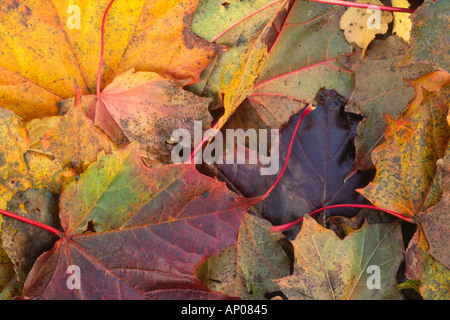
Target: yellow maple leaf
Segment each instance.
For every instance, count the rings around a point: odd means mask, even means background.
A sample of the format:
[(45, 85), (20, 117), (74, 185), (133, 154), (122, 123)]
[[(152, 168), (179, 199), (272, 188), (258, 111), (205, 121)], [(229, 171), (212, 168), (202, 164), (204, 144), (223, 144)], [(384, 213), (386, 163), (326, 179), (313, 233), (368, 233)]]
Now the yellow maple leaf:
[[(394, 24), (393, 29), (393, 33), (395, 33), (404, 40), (409, 43), (410, 35), (412, 26), (412, 22), (409, 17), (411, 13), (406, 13), (394, 12), (393, 15)], [(392, 0), (392, 6), (400, 8), (409, 8), (410, 4), (407, 0)]]
[(344, 30), (344, 36), (349, 43), (354, 43), (363, 49), (362, 55), (364, 56), (366, 50), (371, 41), (375, 38), (376, 34), (383, 34), (387, 32), (389, 23), (393, 20), (392, 14), (389, 12), (377, 10), (375, 6), (382, 6), (381, 2), (377, 0), (366, 0), (361, 2), (373, 5), (373, 7), (365, 8), (350, 8), (345, 12), (340, 21), (340, 28)]

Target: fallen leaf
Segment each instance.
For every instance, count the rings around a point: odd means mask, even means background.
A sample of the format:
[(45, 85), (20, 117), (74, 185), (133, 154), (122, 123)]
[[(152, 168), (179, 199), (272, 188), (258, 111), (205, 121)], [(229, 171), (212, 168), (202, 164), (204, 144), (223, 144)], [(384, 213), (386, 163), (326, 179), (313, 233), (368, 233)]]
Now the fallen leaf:
[[(14, 269), (21, 284), (25, 281), (27, 275), (37, 258), (44, 252), (51, 249), (56, 240), (56, 236), (46, 231), (8, 217), (4, 217), (3, 220), (1, 236), (2, 246), (14, 264)], [(6, 209), (19, 215), (45, 224), (56, 228), (60, 228), (58, 216), (58, 195), (52, 193), (45, 189), (27, 189), (26, 191), (15, 194), (9, 202)]]
[(433, 71), (429, 65), (417, 64), (401, 68), (396, 65), (404, 58), (407, 48), (406, 44), (396, 36), (391, 36), (383, 40), (374, 40), (369, 47), (364, 57), (352, 56), (347, 59), (345, 65), (355, 73), (355, 88), (350, 96), (346, 111), (363, 115), (364, 119), (357, 128), (358, 135), (355, 140), (356, 153), (355, 158), (355, 170), (369, 170), (373, 168), (371, 154), (374, 148), (382, 141), (386, 127), (385, 114), (396, 118), (404, 111), (415, 96), (415, 91), (413, 87), (406, 79), (416, 78), (422, 75)]
[(437, 164), (440, 175), (440, 184), (443, 195), (441, 201), (423, 212), (419, 213), (419, 218), (423, 227), (424, 233), (430, 248), (429, 253), (442, 264), (450, 269), (450, 252), (447, 245), (450, 243), (450, 233), (448, 229), (450, 225), (450, 170), (450, 155), (448, 155), (443, 159), (438, 160)]
[(443, 265), (429, 254), (429, 246), (423, 232), (419, 229), (418, 229), (411, 240), (405, 254), (405, 261), (406, 267), (405, 274), (407, 278), (420, 281), (419, 288), (421, 296), (426, 300), (446, 300), (450, 299), (450, 270)]
[(238, 235), (237, 244), (214, 256), (205, 261), (199, 268), (197, 273), (202, 281), (212, 290), (224, 293), (230, 296), (237, 296), (245, 300), (262, 300), (267, 299), (267, 295), (278, 290), (280, 289), (269, 280), (279, 278), (290, 274), (290, 262), (288, 257), (284, 251), (281, 241), (286, 240), (284, 236), (278, 233), (270, 234), (269, 230), (272, 225), (268, 221), (253, 215), (245, 214)]
[(112, 153), (111, 143), (108, 137), (97, 129), (94, 125), (91, 120), (87, 118), (82, 109), (81, 93), (77, 87), (76, 92), (76, 99), (74, 104), (67, 114), (62, 117), (55, 126), (46, 133), (41, 141), (42, 149), (47, 152), (53, 155), (61, 165), (61, 166), (81, 173), (92, 163), (96, 161), (99, 153), (104, 152), (108, 154)]
[[(403, 258), (403, 243), (400, 226), (397, 222), (382, 224), (364, 224), (362, 228), (352, 232), (342, 240), (337, 237), (333, 231), (321, 227), (313, 218), (306, 215), (301, 231), (292, 242), (295, 254), (294, 271), (293, 275), (275, 280), (289, 300), (307, 300), (311, 299), (320, 300), (346, 300), (401, 299), (401, 295), (396, 288), (395, 277)], [(379, 287), (375, 290), (369, 288), (370, 276), (373, 272), (369, 268), (374, 266), (379, 268)]]
[[(410, 18), (410, 13), (393, 12), (393, 18), (394, 24), (393, 29), (393, 33), (397, 34), (398, 36), (408, 43), (410, 39), (411, 30), (412, 26), (412, 22)], [(407, 0), (391, 0), (392, 7), (403, 8), (408, 8), (411, 6)]]
[(268, 55), (268, 47), (266, 43), (266, 38), (271, 29), (273, 22), (281, 11), (287, 7), (289, 0), (241, 1), (236, 0), (228, 2), (212, 1), (201, 1), (193, 18), (192, 28), (195, 33), (213, 42), (227, 46), (228, 51), (217, 57), (208, 68), (203, 71), (200, 82), (192, 87), (194, 92), (214, 98), (216, 105), (222, 103), (225, 111), (219, 122), (219, 130), (240, 104), (251, 92)]
[(152, 72), (136, 72), (130, 70), (117, 77), (101, 92), (100, 96), (90, 100), (91, 104), (87, 108), (87, 113), (93, 115), (95, 125), (102, 129), (118, 146), (124, 146), (131, 142), (136, 141), (140, 143), (142, 156), (151, 160), (157, 160), (163, 162), (170, 162), (170, 145), (179, 141), (172, 141), (172, 132), (178, 129), (187, 129), (193, 138), (194, 134), (194, 121), (200, 121), (203, 128), (209, 127), (212, 118), (208, 111), (209, 98), (201, 98), (181, 87), (188, 82), (165, 77)]
[(392, 22), (393, 18), (391, 13), (386, 11), (381, 11), (375, 7), (384, 5), (379, 0), (365, 0), (360, 2), (373, 5), (373, 8), (367, 8), (367, 9), (351, 7), (346, 10), (340, 21), (340, 28), (344, 30), (345, 39), (350, 43), (354, 43), (364, 50), (361, 51), (363, 57), (368, 46), (375, 38), (376, 34), (385, 34), (388, 30), (388, 24)]
[(45, 134), (49, 131), (54, 127), (55, 127), (61, 118), (61, 116), (50, 116), (48, 117), (36, 118), (24, 123), (24, 125), (27, 130), (30, 141), (29, 149), (38, 153), (45, 154), (41, 147), (41, 141)]
[(401, 63), (403, 65), (416, 62), (422, 62), (429, 63), (442, 70), (450, 73), (450, 68), (449, 64), (450, 58), (450, 39), (447, 32), (449, 24), (449, 17), (448, 13), (450, 8), (449, 2), (444, 0), (427, 0), (411, 15), (412, 25), (412, 29), (409, 47), (406, 57)]
[(436, 179), (437, 172), (436, 161), (444, 157), (450, 137), (450, 132), (446, 118), (448, 111), (448, 86), (436, 92), (425, 91), (422, 86), (416, 85), (417, 94), (402, 117), (396, 120), (386, 115), (387, 129), (384, 137), (385, 142), (379, 145), (372, 153), (372, 158), (377, 171), (376, 176), (370, 184), (359, 192), (376, 206), (415, 218), (417, 214), (438, 202), (442, 193)]
[[(345, 177), (353, 167), (353, 140), (356, 135), (355, 130), (360, 118), (344, 111), (346, 100), (335, 91), (321, 89), (316, 98), (320, 103), (315, 110), (311, 112), (303, 119), (297, 132), (288, 164), (282, 178), (267, 198), (256, 206), (259, 212), (274, 225), (278, 225), (291, 222), (316, 209), (333, 204), (348, 203), (364, 203), (364, 199), (354, 190), (363, 186), (368, 182), (365, 174), (359, 172), (345, 181)], [(248, 158), (245, 164), (227, 164), (225, 159), (218, 167), (232, 184), (245, 196), (252, 197), (264, 194), (274, 183), (286, 159), (287, 151), (300, 115), (300, 113), (291, 119), (280, 131), (279, 145), (272, 145), (272, 155), (279, 146), (279, 156), (274, 161), (271, 166), (278, 169), (275, 174), (267, 175), (261, 175), (260, 169), (265, 166), (259, 164), (249, 164)], [(323, 220), (331, 215), (341, 215), (350, 216), (358, 214), (359, 209), (332, 209), (322, 213)], [(294, 237), (298, 232), (298, 225), (285, 233), (290, 238)]]
[(2, 147), (0, 151), (0, 183), (11, 190), (24, 190), (30, 187), (29, 181), (27, 179), (27, 167), (23, 157), (29, 146), (29, 140), (27, 132), (13, 112), (0, 108), (0, 140)]
[(14, 289), (17, 277), (14, 269), (14, 265), (5, 251), (2, 246), (1, 235), (1, 226), (3, 222), (2, 218), (0, 216), (0, 300), (8, 300), (21, 293), (19, 289), (18, 292), (14, 292)]
[[(73, 78), (79, 79), (82, 94), (95, 93), (100, 53), (102, 16), (110, 0), (78, 0), (74, 1), (28, 0), (19, 2), (15, 0), (5, 0), (0, 5), (0, 27), (3, 35), (0, 41), (0, 51), (2, 58), (0, 62), (1, 107), (7, 107), (26, 120), (37, 117), (55, 115), (58, 110), (55, 102), (73, 96)], [(190, 20), (199, 0), (172, 1), (162, 0), (154, 1), (139, 0), (135, 1), (115, 1), (106, 20), (106, 26), (104, 63), (101, 81), (101, 88), (105, 87), (115, 76), (133, 68), (142, 71), (150, 71), (169, 74), (178, 79), (198, 80), (201, 72), (222, 48), (196, 36), (190, 30)], [(81, 22), (79, 28), (67, 26), (71, 15), (67, 13), (69, 5), (79, 7)]]
[(327, 89), (334, 89), (347, 98), (353, 89), (354, 83), (353, 73), (345, 68), (338, 62), (338, 58), (352, 53), (352, 47), (347, 43), (339, 26), (339, 20), (345, 11), (343, 7), (334, 7), (326, 4), (302, 0), (297, 0), (292, 6), (285, 21), (280, 27), (278, 35), (270, 48), (268, 57), (251, 94), (248, 98), (248, 107), (253, 108), (256, 115), (270, 128), (279, 128), (308, 103), (313, 103), (318, 90), (323, 87)]
[[(137, 143), (133, 143), (128, 147), (118, 151), (110, 156), (102, 156), (78, 178), (69, 182), (61, 195), (60, 216), (65, 235), (55, 245), (52, 250), (38, 258), (27, 278), (24, 289), (24, 297), (36, 299), (139, 299), (147, 298), (162, 299), (217, 299), (230, 297), (211, 291), (194, 276), (195, 268), (205, 259), (234, 244), (243, 215), (257, 199), (246, 199), (233, 194), (226, 186), (198, 173), (193, 165), (170, 165), (151, 170), (144, 166), (140, 160)], [(66, 271), (69, 265), (78, 265), (81, 273), (81, 290), (69, 290), (66, 285), (67, 279)]]
[(60, 192), (64, 178), (74, 175), (72, 171), (63, 169), (60, 164), (53, 161), (46, 156), (29, 150), (30, 141), (26, 128), (17, 118), (12, 111), (0, 108), (0, 139), (3, 147), (0, 151), (0, 187), (2, 196), (0, 199), (0, 208), (6, 209), (6, 204), (15, 193), (24, 191), (30, 188), (46, 188), (50, 191), (56, 193)]

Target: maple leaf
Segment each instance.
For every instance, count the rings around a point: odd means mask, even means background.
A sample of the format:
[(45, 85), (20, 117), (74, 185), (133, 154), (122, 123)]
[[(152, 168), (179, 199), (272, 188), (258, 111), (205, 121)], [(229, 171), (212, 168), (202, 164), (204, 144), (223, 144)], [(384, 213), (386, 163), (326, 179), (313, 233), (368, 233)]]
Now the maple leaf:
[[(284, 224), (295, 220), (315, 209), (338, 203), (363, 203), (364, 199), (354, 190), (365, 185), (367, 177), (363, 173), (359, 172), (345, 181), (346, 176), (353, 166), (353, 141), (359, 117), (343, 111), (346, 100), (334, 91), (321, 89), (316, 98), (320, 103), (316, 109), (303, 119), (295, 136), (295, 143), (289, 159), (289, 163), (282, 178), (266, 199), (256, 206), (263, 216), (275, 225)], [(232, 184), (245, 196), (253, 197), (262, 194), (272, 186), (277, 177), (273, 175), (261, 175), (260, 169), (263, 165), (239, 164), (222, 164), (217, 166)], [(298, 119), (301, 115), (296, 115), (281, 129), (279, 143), (279, 169), (283, 165)], [(334, 214), (353, 215), (358, 211), (354, 209), (332, 209), (323, 214), (324, 218)], [(287, 232), (288, 237), (293, 237), (298, 231), (298, 226)]]
[(407, 107), (416, 94), (413, 86), (405, 79), (412, 79), (433, 71), (429, 65), (423, 64), (415, 64), (405, 67), (397, 67), (398, 63), (404, 58), (407, 47), (396, 35), (383, 40), (374, 40), (367, 50), (364, 58), (357, 56), (348, 57), (345, 66), (355, 72), (355, 87), (349, 98), (348, 104), (346, 108), (347, 111), (363, 115), (364, 118), (357, 128), (358, 135), (355, 140), (356, 153), (355, 158), (355, 170), (368, 170), (373, 168), (371, 153), (376, 146), (382, 141), (386, 127), (385, 113), (396, 119)]
[[(243, 215), (252, 204), (261, 199), (246, 199), (233, 194), (226, 186), (198, 173), (193, 165), (170, 165), (151, 170), (144, 166), (140, 159), (137, 144), (133, 143), (128, 147), (118, 151), (110, 156), (102, 156), (83, 173), (78, 180), (73, 180), (67, 184), (61, 195), (60, 214), (64, 234), (56, 243), (52, 250), (39, 257), (30, 272), (24, 286), (24, 297), (46, 299), (140, 299), (144, 298), (163, 299), (183, 299), (226, 298), (227, 296), (212, 292), (195, 277), (194, 271), (201, 261), (234, 244)], [(69, 290), (66, 285), (68, 265), (79, 265), (84, 278), (80, 290)], [(94, 228), (86, 229), (90, 223)]]
[[(2, 246), (14, 264), (14, 269), (22, 286), (28, 273), (36, 260), (42, 253), (51, 249), (56, 240), (56, 236), (46, 231), (5, 216), (1, 229)], [(39, 189), (34, 189), (30, 188), (23, 192), (17, 192), (7, 204), (6, 209), (19, 215), (45, 224), (55, 228), (60, 228), (58, 213), (58, 196), (43, 188)]]
[(442, 158), (445, 154), (450, 137), (450, 132), (446, 118), (448, 111), (447, 103), (449, 86), (443, 88), (438, 92), (427, 92), (420, 84), (439, 87), (445, 84), (441, 82), (428, 84), (427, 80), (438, 78), (441, 71), (419, 78), (416, 82), (416, 98), (412, 101), (403, 115), (397, 121), (386, 115), (387, 126), (384, 143), (380, 144), (372, 153), (372, 158), (377, 171), (375, 178), (369, 185), (360, 191), (364, 196), (377, 206), (415, 218), (417, 214), (439, 201), (441, 193), (436, 176), (437, 172), (436, 161)]
[(178, 129), (187, 129), (193, 137), (194, 121), (201, 121), (203, 127), (208, 127), (212, 119), (208, 111), (209, 98), (201, 98), (190, 92), (182, 89), (182, 85), (187, 85), (187, 81), (168, 78), (152, 72), (137, 72), (130, 70), (116, 77), (100, 94), (95, 96), (91, 95), (86, 96), (85, 113), (93, 120), (95, 125), (102, 129), (120, 148), (136, 140), (141, 145), (141, 155), (146, 158), (163, 162), (170, 162), (170, 149), (168, 145), (178, 142), (172, 140), (171, 134)]
[[(58, 111), (56, 102), (73, 96), (73, 78), (79, 79), (82, 94), (94, 93), (97, 86), (98, 59), (100, 55), (102, 16), (111, 0), (78, 0), (74, 1), (30, 0), (21, 1), (7, 0), (0, 3), (0, 16), (2, 35), (0, 39), (0, 77), (2, 84), (0, 91), (1, 102), (0, 107), (7, 107), (26, 120), (42, 116), (56, 115)], [(199, 74), (222, 48), (196, 36), (190, 30), (190, 20), (199, 0), (169, 1), (165, 0), (151, 1), (144, 0), (130, 1), (117, 0), (113, 4), (106, 22), (105, 46), (103, 71), (100, 81), (101, 88), (110, 83), (115, 76), (133, 68), (139, 71), (150, 71), (167, 74), (179, 79), (188, 79), (193, 82), (199, 79)], [(80, 28), (69, 28), (67, 23), (71, 15), (67, 13), (69, 5), (76, 6), (82, 14)]]
[(450, 68), (449, 64), (450, 58), (450, 39), (447, 32), (449, 21), (448, 11), (450, 2), (441, 0), (434, 1), (430, 0), (426, 0), (411, 16), (412, 24), (411, 38), (407, 55), (401, 64), (407, 64), (415, 62), (422, 62), (429, 63), (440, 69), (450, 72)]
[(450, 270), (429, 254), (429, 245), (426, 239), (423, 231), (419, 228), (414, 235), (409, 244), (405, 254), (405, 261), (406, 267), (405, 274), (407, 278), (418, 282), (418, 290), (423, 298), (426, 300), (448, 300), (450, 297)]
[(99, 153), (104, 152), (108, 154), (112, 152), (111, 144), (109, 139), (104, 133), (100, 132), (86, 116), (82, 109), (81, 93), (77, 87), (75, 92), (76, 96), (74, 105), (65, 116), (60, 119), (57, 124), (46, 133), (41, 140), (41, 145), (43, 150), (53, 155), (63, 167), (74, 169), (79, 172), (84, 171), (88, 165), (96, 161)]
[[(362, 56), (364, 56), (366, 50), (371, 41), (375, 39), (376, 34), (385, 34), (388, 29), (388, 24), (393, 21), (392, 13), (384, 11), (382, 12), (378, 11), (379, 15), (379, 19), (372, 17), (371, 13), (377, 14), (376, 10), (372, 9), (370, 14), (368, 11), (371, 9), (354, 8), (352, 7), (346, 10), (340, 21), (340, 28), (344, 30), (345, 39), (350, 43), (354, 43), (363, 49), (362, 52)], [(382, 6), (381, 2), (377, 0), (365, 0), (360, 3), (367, 3), (376, 6)]]
[(46, 188), (50, 191), (57, 193), (61, 191), (63, 178), (73, 175), (72, 170), (66, 170), (58, 163), (50, 159), (46, 156), (29, 150), (30, 141), (27, 130), (24, 126), (10, 110), (0, 108), (0, 139), (3, 147), (0, 151), (0, 168), (0, 184), (4, 190), (2, 194), (4, 205), (0, 202), (1, 208), (5, 209), (7, 200), (8, 202), (14, 193), (31, 188)]
[(216, 43), (226, 45), (229, 50), (219, 56), (203, 71), (200, 82), (191, 87), (194, 92), (215, 98), (215, 104), (223, 103), (225, 112), (219, 121), (218, 129), (220, 129), (240, 104), (251, 92), (268, 55), (268, 47), (266, 43), (266, 39), (273, 23), (281, 11), (287, 7), (289, 0), (242, 1), (235, 1), (226, 2), (210, 1), (201, 1), (192, 21), (192, 30), (204, 38)]
[(239, 231), (236, 245), (229, 248), (205, 261), (198, 269), (197, 273), (200, 279), (211, 289), (232, 296), (237, 296), (243, 299), (250, 300), (258, 300), (267, 299), (267, 295), (280, 289), (269, 280), (279, 278), (290, 274), (290, 261), (283, 249), (281, 241), (286, 239), (282, 234), (278, 233), (269, 235), (269, 230), (272, 225), (266, 220), (247, 213), (245, 214)]
[(353, 89), (354, 84), (353, 73), (346, 69), (338, 62), (338, 58), (347, 54), (351, 54), (352, 49), (345, 39), (342, 32), (339, 28), (339, 20), (345, 10), (341, 7), (334, 7), (324, 4), (310, 1), (298, 0), (291, 6), (286, 19), (279, 27), (279, 32), (270, 48), (268, 57), (260, 73), (254, 89), (248, 97), (246, 112), (250, 109), (270, 128), (279, 128), (308, 103), (312, 102), (320, 88), (334, 89), (347, 98)]
[(424, 234), (429, 244), (429, 253), (443, 265), (450, 269), (450, 252), (448, 249), (448, 243), (450, 242), (448, 228), (450, 224), (450, 174), (449, 170), (450, 166), (450, 155), (447, 155), (444, 159), (437, 160), (437, 164), (441, 177), (440, 184), (443, 195), (441, 201), (423, 212), (419, 213), (419, 218), (424, 230)]
[[(293, 275), (281, 279), (273, 280), (278, 284), (285, 295), (290, 299), (348, 300), (353, 299), (359, 300), (372, 299), (400, 299), (401, 295), (396, 288), (395, 277), (403, 257), (403, 243), (399, 223), (373, 224), (364, 224), (361, 229), (352, 232), (342, 240), (337, 237), (333, 231), (323, 228), (311, 216), (305, 216), (301, 230), (293, 242), (295, 258)], [(369, 266), (378, 266), (380, 270), (380, 290), (370, 290), (367, 284), (369, 275), (367, 271)]]

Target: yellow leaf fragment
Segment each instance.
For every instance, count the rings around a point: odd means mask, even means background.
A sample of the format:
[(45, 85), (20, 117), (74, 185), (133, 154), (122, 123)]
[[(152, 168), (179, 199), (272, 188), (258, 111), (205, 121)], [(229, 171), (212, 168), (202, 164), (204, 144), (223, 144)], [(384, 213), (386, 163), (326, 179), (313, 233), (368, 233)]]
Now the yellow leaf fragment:
[[(393, 29), (393, 33), (395, 33), (404, 40), (409, 43), (410, 35), (412, 26), (412, 22), (410, 18), (410, 13), (393, 12), (393, 16), (394, 24)], [(393, 7), (404, 8), (408, 8), (411, 6), (407, 0), (392, 0), (391, 2)]]
[(393, 19), (392, 14), (389, 12), (378, 10), (377, 7), (383, 5), (380, 1), (376, 0), (365, 0), (360, 3), (367, 3), (374, 6), (366, 9), (362, 8), (349, 8), (342, 17), (340, 21), (340, 28), (344, 30), (344, 36), (349, 43), (354, 43), (363, 49), (362, 55), (364, 56), (366, 50), (371, 41), (375, 38), (376, 34), (385, 34), (388, 29), (388, 25)]

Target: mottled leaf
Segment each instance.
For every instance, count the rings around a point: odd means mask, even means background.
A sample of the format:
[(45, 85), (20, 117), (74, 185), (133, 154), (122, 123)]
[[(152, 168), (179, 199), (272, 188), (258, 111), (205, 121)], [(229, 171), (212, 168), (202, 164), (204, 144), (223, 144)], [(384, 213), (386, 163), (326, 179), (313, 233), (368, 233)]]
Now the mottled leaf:
[[(401, 295), (396, 287), (396, 274), (403, 258), (403, 242), (399, 223), (373, 224), (366, 224), (360, 229), (351, 233), (342, 240), (337, 237), (333, 231), (323, 228), (310, 217), (306, 215), (301, 231), (293, 242), (295, 258), (293, 275), (275, 280), (288, 299), (314, 300), (347, 300), (400, 299)], [(372, 267), (379, 268), (379, 287), (370, 289), (369, 285), (373, 280), (369, 279), (373, 271)]]
[(62, 166), (80, 172), (84, 171), (90, 164), (96, 161), (99, 153), (104, 152), (108, 154), (112, 152), (111, 143), (107, 136), (96, 128), (90, 119), (87, 118), (82, 108), (81, 93), (77, 87), (76, 92), (76, 99), (74, 104), (67, 114), (62, 117), (55, 126), (48, 131), (41, 140), (42, 149), (47, 152), (53, 155)]
[(213, 42), (227, 46), (228, 51), (218, 56), (206, 70), (202, 73), (200, 82), (191, 88), (196, 92), (214, 98), (216, 104), (223, 103), (225, 112), (219, 121), (220, 129), (239, 105), (251, 92), (268, 55), (268, 48), (265, 41), (272, 25), (278, 14), (287, 7), (289, 0), (240, 1), (236, 0), (227, 2), (205, 0), (200, 2), (192, 22), (192, 29), (199, 35)]
[[(393, 22), (394, 20), (393, 32), (405, 41), (409, 42), (411, 31), (412, 26), (412, 22), (410, 18), (411, 13), (393, 12)], [(392, 7), (403, 8), (408, 8), (411, 6), (407, 0), (391, 0)]]
[[(27, 129), (30, 142), (29, 150), (32, 150), (39, 153), (45, 154), (41, 147), (41, 141), (45, 134), (57, 125), (61, 118), (61, 116), (50, 116), (48, 117), (36, 118), (24, 123), (25, 128)], [(74, 105), (72, 103), (71, 107)]]
[(346, 66), (355, 72), (355, 88), (348, 101), (347, 111), (360, 114), (365, 117), (356, 130), (358, 134), (355, 140), (356, 153), (355, 160), (355, 169), (369, 170), (373, 168), (371, 153), (376, 146), (382, 141), (386, 127), (385, 114), (396, 118), (403, 112), (414, 97), (414, 89), (405, 79), (415, 78), (432, 71), (428, 65), (414, 65), (401, 68), (396, 65), (404, 58), (407, 47), (397, 36), (392, 36), (384, 40), (374, 40), (367, 50), (364, 58), (357, 56), (349, 57), (346, 62)]
[(443, 194), (443, 196), (439, 203), (438, 203), (427, 210), (419, 213), (419, 218), (423, 227), (425, 236), (429, 244), (429, 253), (442, 264), (450, 270), (450, 252), (448, 245), (450, 242), (450, 198), (450, 155), (447, 155), (444, 159), (438, 160), (437, 163), (440, 175), (440, 184)]
[(351, 7), (346, 10), (340, 21), (340, 28), (344, 30), (345, 39), (350, 43), (354, 43), (364, 50), (361, 51), (363, 57), (368, 46), (377, 34), (385, 34), (388, 30), (388, 25), (393, 19), (392, 14), (387, 11), (382, 11), (374, 8), (377, 6), (382, 6), (383, 4), (377, 0), (364, 0), (360, 3), (366, 3), (375, 7), (366, 9)]
[(438, 92), (428, 92), (420, 86), (416, 86), (417, 94), (402, 117), (396, 120), (386, 115), (387, 129), (384, 138), (385, 142), (381, 144), (371, 153), (377, 172), (373, 181), (360, 192), (376, 206), (416, 218), (417, 214), (439, 201), (441, 194), (436, 178), (437, 172), (436, 161), (444, 156), (450, 137), (450, 131), (446, 118), (448, 110), (448, 101), (449, 87), (444, 87)]
[[(17, 220), (8, 217), (4, 217), (1, 235), (3, 247), (14, 264), (14, 269), (21, 283), (22, 284), (38, 256), (47, 250), (51, 249), (57, 238), (56, 236), (46, 231)], [(17, 192), (8, 203), (6, 210), (11, 212), (56, 228), (60, 228), (58, 216), (58, 196), (45, 189), (28, 189), (23, 192)]]
[(423, 232), (419, 229), (412, 238), (405, 253), (405, 262), (406, 266), (405, 275), (410, 279), (420, 281), (419, 290), (424, 300), (450, 300), (450, 270), (443, 265), (437, 260), (432, 257), (428, 252), (429, 246)]
[[(195, 268), (205, 259), (234, 244), (243, 215), (256, 200), (239, 197), (227, 189), (225, 185), (198, 173), (193, 165), (171, 165), (152, 170), (144, 166), (140, 159), (137, 144), (133, 144), (109, 156), (103, 156), (76, 179), (68, 183), (61, 196), (60, 215), (65, 236), (58, 240), (52, 250), (39, 257), (29, 275), (24, 288), (24, 297), (44, 299), (139, 299), (147, 298), (158, 299), (216, 299), (229, 297), (211, 291), (194, 276)], [(66, 287), (68, 265), (78, 265), (81, 272), (81, 290), (71, 290)]]
[(351, 53), (351, 46), (347, 43), (339, 26), (339, 20), (345, 11), (343, 7), (335, 7), (325, 4), (302, 0), (298, 0), (292, 5), (285, 21), (280, 27), (279, 33), (269, 51), (269, 55), (260, 74), (252, 93), (248, 98), (249, 105), (269, 128), (279, 128), (293, 115), (303, 108), (305, 103), (313, 102), (318, 90), (323, 87), (327, 89), (334, 89), (347, 98), (353, 89), (354, 81), (352, 72), (348, 71), (337, 61), (338, 57)]
[(117, 77), (101, 92), (100, 96), (90, 100), (90, 105), (86, 106), (87, 112), (94, 120), (95, 125), (104, 130), (117, 145), (122, 146), (134, 141), (140, 142), (142, 156), (151, 160), (156, 160), (164, 162), (170, 162), (170, 145), (179, 141), (172, 141), (172, 132), (178, 129), (185, 129), (194, 137), (194, 121), (202, 122), (202, 127), (208, 128), (212, 119), (208, 111), (209, 98), (202, 98), (181, 88), (188, 82), (162, 76), (151, 72), (136, 72), (130, 70)]
[(26, 177), (27, 175), (27, 167), (23, 157), (29, 145), (29, 140), (27, 132), (13, 112), (5, 109), (0, 109), (0, 142), (2, 146), (0, 150), (0, 184), (12, 190), (24, 190), (30, 186), (29, 182)]
[(211, 289), (232, 296), (237, 296), (246, 300), (260, 300), (267, 299), (267, 295), (280, 289), (269, 280), (290, 275), (290, 260), (284, 251), (281, 241), (286, 238), (280, 234), (270, 234), (269, 230), (272, 225), (268, 221), (246, 213), (242, 222), (238, 235), (237, 244), (214, 256), (205, 261), (199, 268), (198, 274), (200, 279)]
[[(0, 28), (2, 36), (0, 40), (0, 53), (2, 57), (0, 64), (0, 106), (9, 108), (25, 119), (58, 114), (58, 109), (56, 104), (59, 100), (73, 96), (73, 78), (78, 79), (83, 94), (92, 93), (96, 91), (100, 51), (102, 17), (110, 0), (65, 0), (61, 1), (45, 0), (5, 0), (0, 5)], [(101, 87), (105, 87), (115, 76), (133, 68), (142, 71), (150, 71), (169, 74), (180, 79), (198, 80), (201, 72), (222, 48), (196, 36), (190, 30), (190, 20), (199, 0), (169, 1), (165, 0), (151, 1), (144, 0), (128, 1), (114, 1), (106, 20), (105, 51)], [(79, 26), (73, 26), (73, 17), (77, 9), (68, 10), (70, 6), (77, 6), (81, 20)]]
[(447, 31), (449, 27), (450, 5), (449, 1), (443, 0), (427, 0), (411, 15), (412, 27), (411, 37), (408, 52), (401, 64), (406, 64), (416, 62), (422, 62), (429, 63), (440, 69), (450, 72), (450, 68), (449, 64), (450, 58), (450, 37)]

